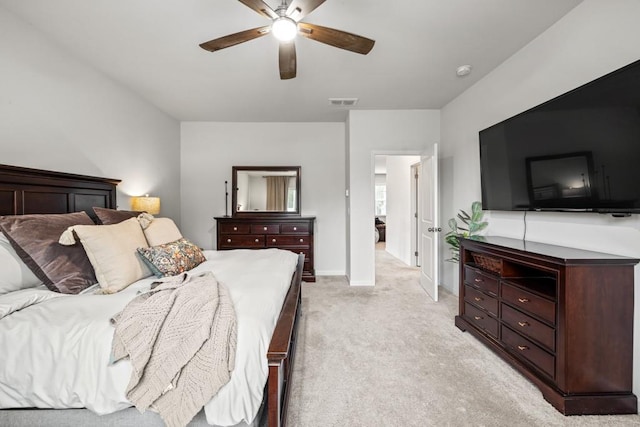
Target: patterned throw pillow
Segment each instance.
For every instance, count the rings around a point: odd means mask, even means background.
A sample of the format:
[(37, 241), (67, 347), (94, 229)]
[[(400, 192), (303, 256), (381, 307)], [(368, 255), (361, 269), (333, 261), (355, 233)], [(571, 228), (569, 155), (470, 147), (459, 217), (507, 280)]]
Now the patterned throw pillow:
[(137, 250), (140, 257), (157, 277), (174, 276), (189, 270), (197, 266), (206, 260), (205, 256), (199, 247), (184, 238), (175, 241), (147, 248), (138, 248)]

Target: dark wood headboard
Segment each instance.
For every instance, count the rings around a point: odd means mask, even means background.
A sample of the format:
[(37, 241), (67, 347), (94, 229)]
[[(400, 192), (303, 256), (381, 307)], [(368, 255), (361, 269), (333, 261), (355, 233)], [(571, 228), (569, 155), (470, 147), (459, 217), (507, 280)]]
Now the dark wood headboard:
[(0, 165), (0, 215), (12, 215), (58, 213), (65, 213), (85, 211), (94, 219), (93, 206), (116, 209), (116, 186), (121, 180), (87, 176), (5, 165)]

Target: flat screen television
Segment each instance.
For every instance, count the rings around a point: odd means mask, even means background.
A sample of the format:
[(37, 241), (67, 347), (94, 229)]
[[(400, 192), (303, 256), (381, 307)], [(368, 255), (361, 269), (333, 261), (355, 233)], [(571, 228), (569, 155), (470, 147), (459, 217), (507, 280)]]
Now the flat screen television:
[(483, 209), (512, 211), (537, 210), (610, 213), (624, 215), (640, 212), (640, 60), (479, 132), (482, 200)]

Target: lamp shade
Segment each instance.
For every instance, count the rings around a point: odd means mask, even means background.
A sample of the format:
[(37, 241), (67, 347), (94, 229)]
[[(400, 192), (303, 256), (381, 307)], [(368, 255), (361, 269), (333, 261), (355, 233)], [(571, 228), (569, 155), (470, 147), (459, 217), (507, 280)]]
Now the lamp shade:
[(155, 215), (160, 212), (160, 197), (149, 197), (149, 194), (144, 196), (134, 197), (131, 198), (131, 206), (132, 210), (137, 211), (144, 211), (150, 214)]

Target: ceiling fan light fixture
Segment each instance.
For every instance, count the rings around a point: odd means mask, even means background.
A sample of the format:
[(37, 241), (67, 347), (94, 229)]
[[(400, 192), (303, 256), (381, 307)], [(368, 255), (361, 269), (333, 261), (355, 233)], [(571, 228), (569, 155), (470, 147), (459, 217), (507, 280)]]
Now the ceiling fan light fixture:
[(272, 25), (271, 30), (276, 39), (282, 42), (286, 42), (290, 41), (294, 39), (297, 33), (297, 23), (293, 19), (286, 17), (279, 17), (273, 21)]

